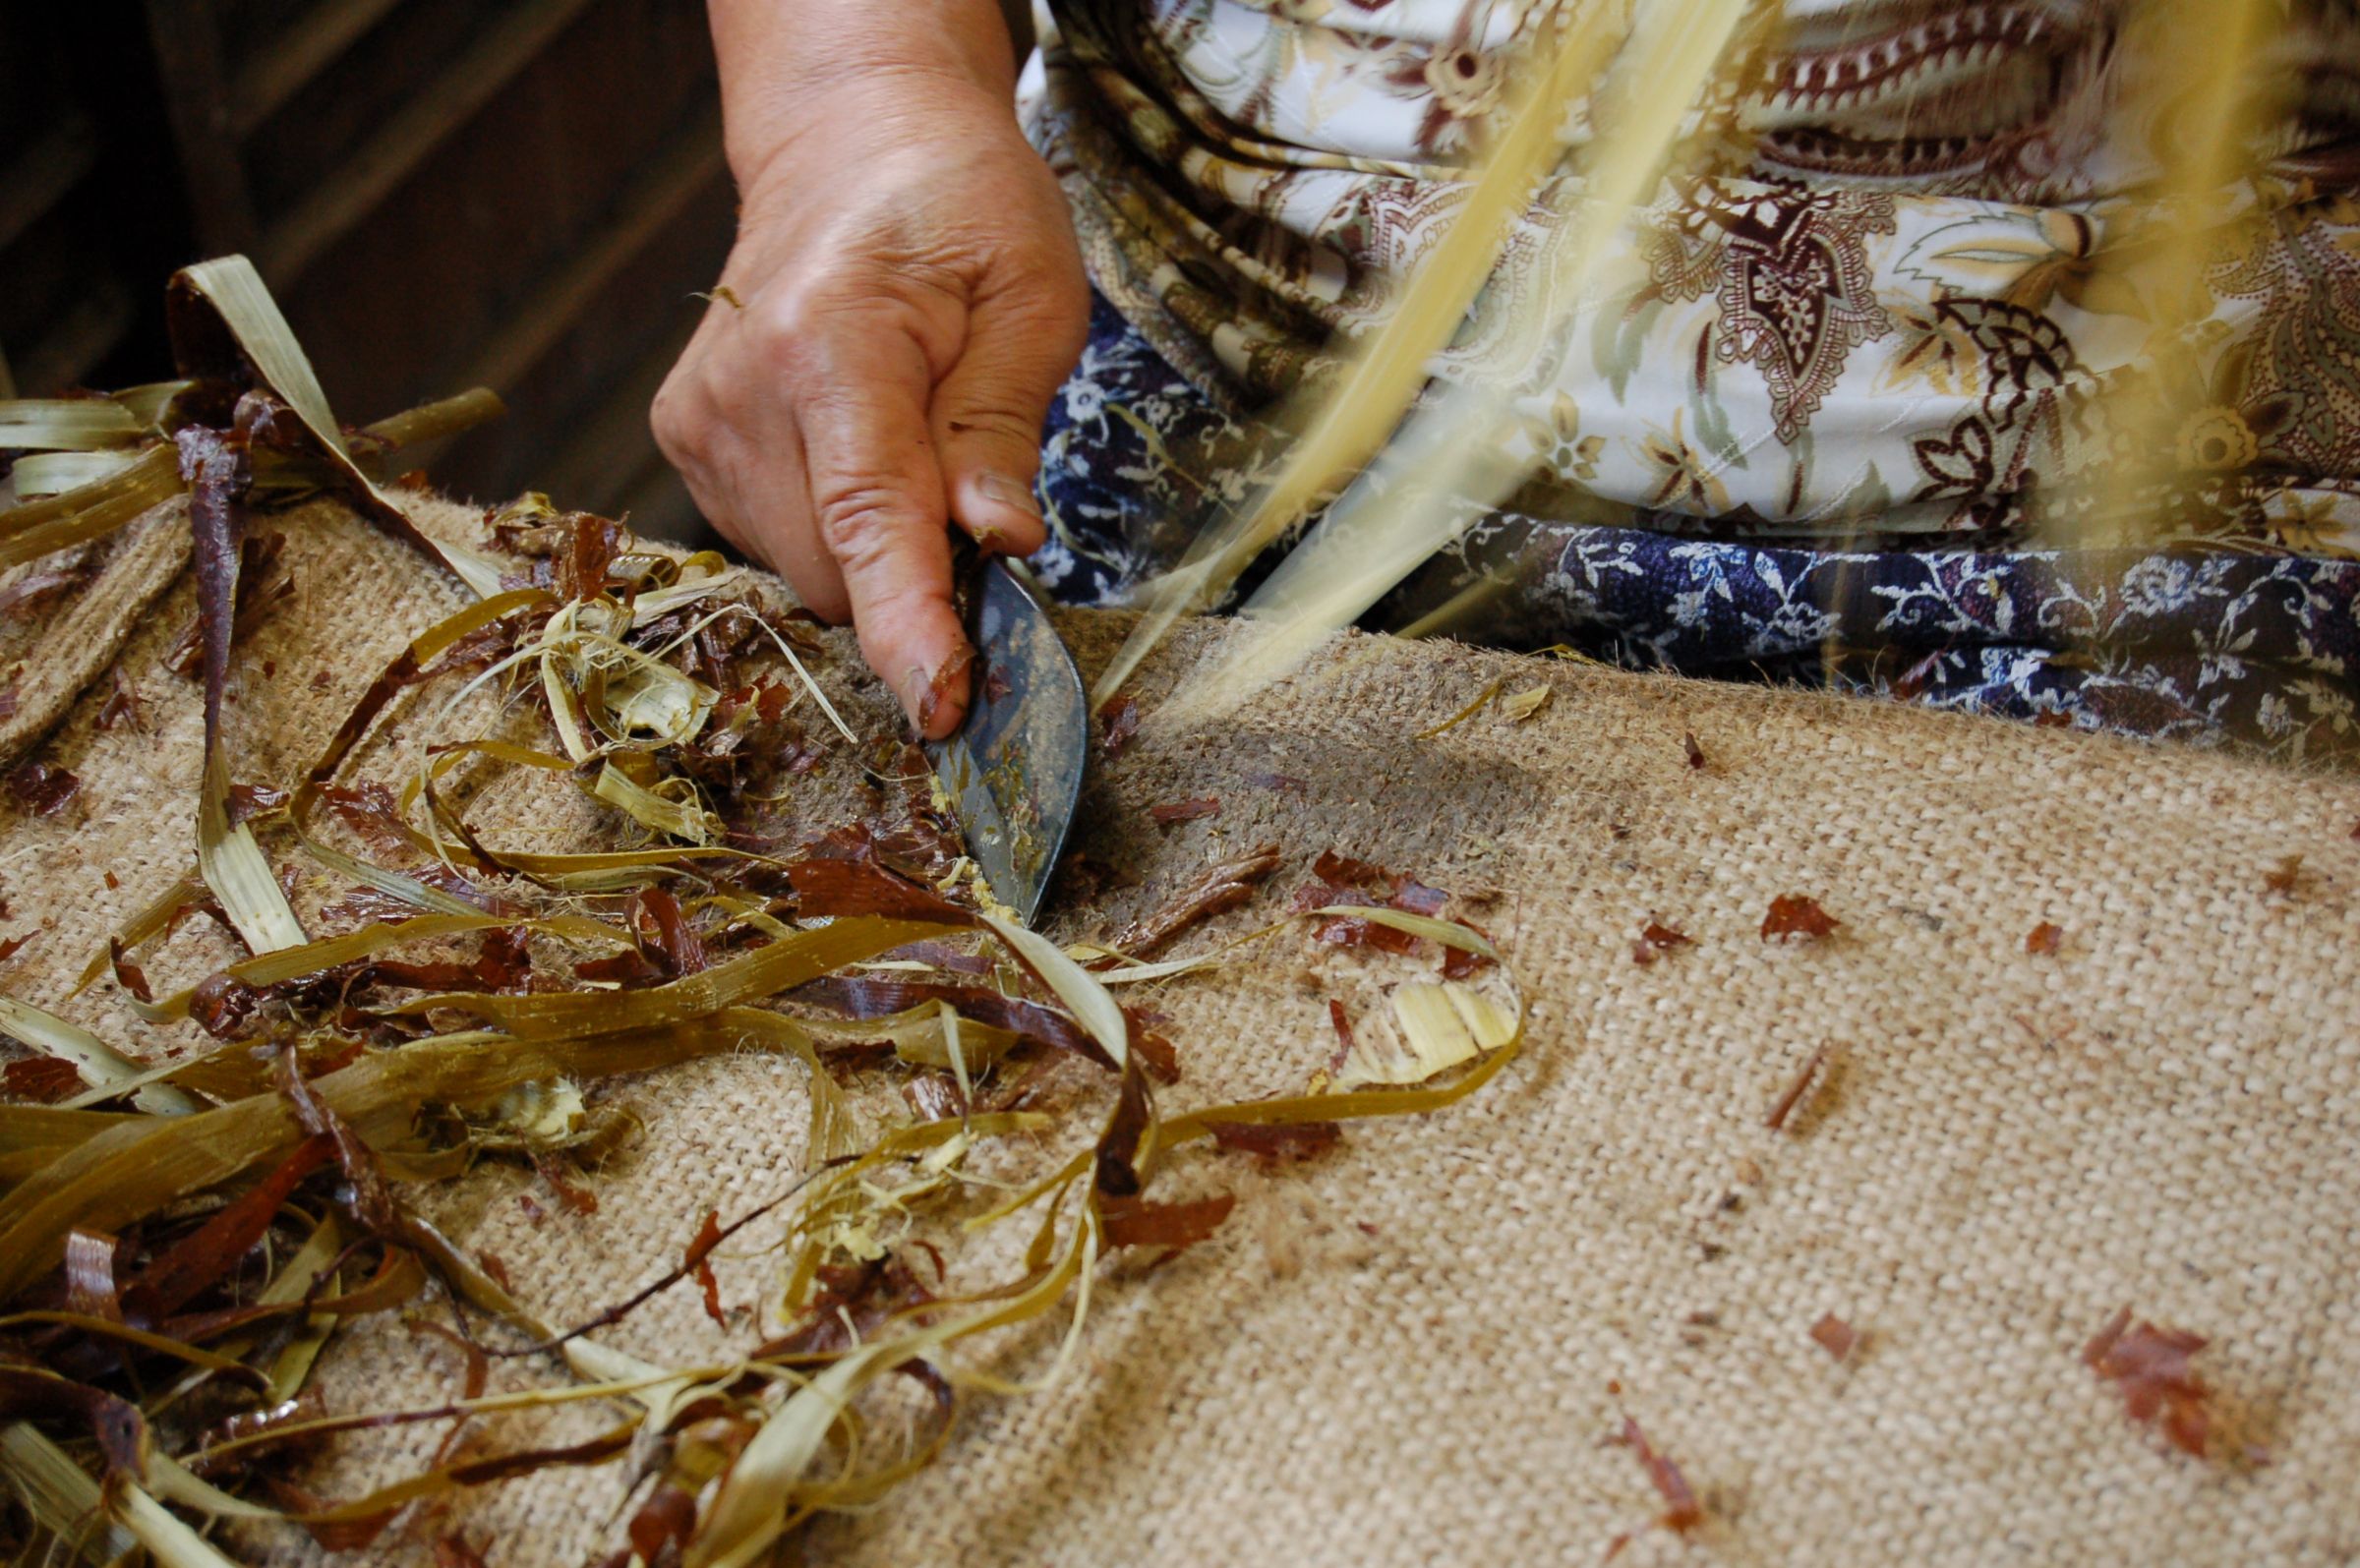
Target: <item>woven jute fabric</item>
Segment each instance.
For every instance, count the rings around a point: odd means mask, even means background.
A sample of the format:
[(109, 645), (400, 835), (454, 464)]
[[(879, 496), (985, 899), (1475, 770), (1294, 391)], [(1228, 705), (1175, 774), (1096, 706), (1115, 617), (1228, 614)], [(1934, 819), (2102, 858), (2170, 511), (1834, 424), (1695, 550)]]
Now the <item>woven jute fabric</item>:
[(6, 581), (21, 592), (33, 591), (0, 620), (0, 668), (7, 672), (0, 688), (0, 763), (12, 762), (56, 726), (71, 705), (105, 674), (148, 607), (186, 565), (192, 549), (184, 504), (156, 508), (109, 538), (31, 562), (9, 573)]
[[(818, 1521), (784, 1556), (826, 1563), (1597, 1562), (1626, 1534), (1621, 1563), (2344, 1562), (2360, 1554), (2360, 1025), (2356, 1025), (2360, 782), (1853, 700), (1643, 676), (1352, 636), (1223, 725), (1186, 726), (1156, 712), (1234, 629), (1206, 622), (1151, 660), (1135, 688), (1149, 721), (1120, 757), (1095, 760), (1078, 845), (1089, 864), (1050, 921), (1060, 938), (1105, 935), (1216, 856), (1275, 842), (1289, 863), (1260, 900), (1185, 940), (1189, 952), (1268, 924), (1326, 847), (1417, 874), (1498, 937), (1531, 1007), (1524, 1054), (1488, 1087), (1440, 1114), (1350, 1127), (1340, 1148), (1291, 1167), (1191, 1149), (1171, 1164), (1173, 1192), (1234, 1191), (1238, 1207), (1213, 1239), (1160, 1268), (1127, 1255), (1103, 1263), (1077, 1358), (1046, 1391), (974, 1399), (934, 1466), (867, 1514)], [(568, 1213), (521, 1167), (497, 1162), (416, 1196), (554, 1321), (582, 1320), (675, 1264), (701, 1217), (772, 1198), (801, 1169), (806, 1095), (791, 1063), (738, 1056), (657, 1074), (618, 1091), (639, 1127), (591, 1178), (596, 1213)], [(194, 610), (185, 576), (131, 626), (112, 668), (147, 698), (147, 729), (96, 727), (101, 674), (37, 752), (84, 780), (66, 814), (8, 821), (0, 865), (15, 931), (39, 926), (0, 982), (147, 1055), (186, 1042), (137, 1025), (107, 984), (65, 995), (108, 931), (189, 868), (200, 739), (197, 686), (157, 668)], [(462, 599), (418, 556), (323, 504), (287, 522), (294, 592), (243, 649), (232, 720), (236, 777), (283, 784), (399, 644)], [(1167, 1107), (1297, 1091), (1333, 1051), (1327, 1001), (1354, 992), (1367, 956), (1315, 947), (1298, 924), (1151, 995), (1185, 1070)], [(371, 1556), (417, 1561), (451, 1528), (505, 1564), (587, 1562), (612, 1547), (627, 1466), (541, 1474), (393, 1527)], [(2204, 1336), (2218, 1458), (2170, 1451), (2082, 1361), (2083, 1344), (2119, 1307)], [(725, 1334), (684, 1286), (600, 1336), (654, 1361), (691, 1364), (747, 1345), (778, 1268), (757, 1228), (724, 1250)], [(380, 1318), (340, 1334), (319, 1375), (332, 1409), (391, 1409), (451, 1396), (461, 1369), (449, 1346)], [(355, 1438), (302, 1479), (338, 1496), (419, 1465), (440, 1428)], [(1664, 1506), (1620, 1431), (1626, 1414), (1684, 1470), (1707, 1520), (1684, 1539), (1653, 1523)], [(592, 1405), (485, 1423), (471, 1453), (582, 1437), (628, 1414)], [(1522, 724), (1492, 708), (1431, 740), (1413, 738), (1500, 677), (1555, 696)], [(1812, 896), (1842, 924), (1826, 941), (1765, 942), (1762, 917), (1779, 895)], [(1049, 1366), (1060, 1321), (977, 1347), (1007, 1378)], [(832, 676), (856, 726), (893, 723), (847, 654)], [(183, 978), (219, 959), (199, 921), (149, 965)], [(1109, 657), (1123, 623), (1084, 614), (1064, 622), (1087, 667)], [(1830, 1065), (1781, 1132), (1764, 1117), (1814, 1051)], [(1630, 949), (1651, 917), (1695, 940), (1647, 965)], [(1831, 1311), (1863, 1335), (1840, 1365), (1807, 1332)], [(537, 826), (493, 795), (475, 817), (490, 837)], [(245, 1549), (300, 1560), (315, 1550), (292, 1531), (247, 1538)], [(1149, 808), (1198, 795), (1220, 810), (1165, 830)], [(557, 1381), (545, 1365), (502, 1362), (495, 1386)], [(477, 531), (477, 513), (419, 501), (433, 527)], [(2063, 928), (2053, 956), (2026, 951), (2041, 921)]]

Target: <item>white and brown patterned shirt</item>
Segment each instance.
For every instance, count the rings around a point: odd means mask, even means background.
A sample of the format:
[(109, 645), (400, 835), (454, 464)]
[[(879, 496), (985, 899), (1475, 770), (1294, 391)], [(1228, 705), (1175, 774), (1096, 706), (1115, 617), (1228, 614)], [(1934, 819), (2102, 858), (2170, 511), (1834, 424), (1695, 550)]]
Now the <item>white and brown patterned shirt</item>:
[[(1693, 117), (1690, 170), (1637, 214), (1585, 210), (1575, 171), (1551, 183), (1505, 250), (1492, 289), (1542, 289), (1550, 234), (1569, 221), (1627, 225), (1628, 286), (1555, 314), (1568, 325), (1545, 344), (1493, 344), (1471, 331), (1434, 366), (1442, 377), (1512, 374), (1528, 390), (1507, 442), (1537, 467), (1542, 509), (1601, 521), (1646, 508), (1709, 520), (1718, 531), (1812, 538), (2006, 533), (2024, 523), (2026, 497), (2105, 451), (2107, 391), (2134, 377), (2165, 380), (2184, 466), (2222, 477), (2212, 515), (2314, 552), (2360, 545), (2360, 23), (2327, 0), (2287, 0), (2267, 48), (2283, 94), (2256, 137), (2255, 177), (2221, 193), (2220, 212), (2262, 215), (2230, 227), (2204, 271), (2207, 308), (2184, 329), (2115, 263), (2138, 230), (2172, 110), (2135, 87), (2152, 36), (2169, 40), (2172, 6), (2117, 0), (1787, 0)], [(1095, 283), (1191, 380), (1231, 405), (1257, 405), (1322, 371), (1333, 334), (1362, 332), (1454, 210), (1518, 51), (1565, 9), (1549, 0), (1053, 0), (1024, 91), (1029, 128), (1066, 182)], [(1591, 105), (1568, 105), (1566, 171), (1577, 170)]]

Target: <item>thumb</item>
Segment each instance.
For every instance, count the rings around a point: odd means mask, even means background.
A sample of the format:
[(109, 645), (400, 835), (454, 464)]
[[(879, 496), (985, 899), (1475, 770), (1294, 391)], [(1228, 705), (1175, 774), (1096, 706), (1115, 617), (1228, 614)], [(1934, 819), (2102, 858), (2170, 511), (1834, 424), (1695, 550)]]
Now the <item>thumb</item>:
[(1087, 309), (1054, 285), (1021, 294), (987, 295), (974, 307), (963, 354), (936, 386), (930, 408), (950, 516), (987, 552), (1029, 555), (1045, 541), (1045, 527), (1032, 490), (1038, 466), (1041, 430), (1049, 403), (1080, 355), (1087, 331)]

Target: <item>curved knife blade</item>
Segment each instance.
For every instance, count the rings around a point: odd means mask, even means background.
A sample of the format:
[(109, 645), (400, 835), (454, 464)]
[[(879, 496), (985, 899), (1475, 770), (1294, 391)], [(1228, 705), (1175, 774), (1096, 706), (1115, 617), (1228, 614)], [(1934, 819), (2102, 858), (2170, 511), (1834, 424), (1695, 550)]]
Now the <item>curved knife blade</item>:
[(967, 616), (976, 656), (969, 713), (959, 732), (924, 749), (963, 829), (969, 849), (996, 898), (1032, 925), (1051, 880), (1075, 814), (1089, 755), (1089, 708), (1080, 672), (1036, 594), (1004, 560), (992, 559), (969, 580)]

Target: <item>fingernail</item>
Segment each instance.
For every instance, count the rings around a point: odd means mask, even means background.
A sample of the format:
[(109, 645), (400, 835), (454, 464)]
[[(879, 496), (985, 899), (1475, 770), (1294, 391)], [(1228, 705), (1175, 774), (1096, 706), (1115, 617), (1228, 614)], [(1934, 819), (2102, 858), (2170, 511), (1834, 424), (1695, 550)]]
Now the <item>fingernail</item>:
[(915, 725), (922, 735), (931, 732), (936, 719), (950, 700), (953, 689), (961, 685), (975, 657), (973, 648), (963, 648), (929, 674), (914, 667), (910, 672), (908, 683)]
[(989, 499), (1020, 510), (1032, 517), (1040, 517), (1041, 511), (1031, 487), (1003, 474), (986, 472), (977, 482), (979, 491)]

